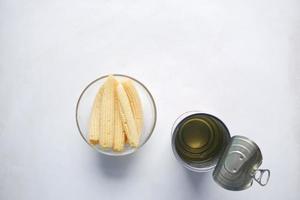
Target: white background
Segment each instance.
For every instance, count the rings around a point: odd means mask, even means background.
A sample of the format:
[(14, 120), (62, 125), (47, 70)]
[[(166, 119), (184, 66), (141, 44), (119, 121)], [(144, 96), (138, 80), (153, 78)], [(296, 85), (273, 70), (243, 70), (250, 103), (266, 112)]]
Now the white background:
[[(300, 4), (299, 0), (147, 0), (51, 0), (46, 1), (30, 0), (0, 0), (0, 190), (0, 200), (67, 199), (201, 199), (209, 200), (228, 199), (282, 199), (295, 200), (300, 198), (300, 66)], [(109, 73), (119, 73), (133, 76), (145, 84), (153, 94), (158, 108), (158, 121), (153, 136), (145, 146), (134, 155), (121, 158), (112, 158), (100, 155), (89, 147), (80, 137), (75, 124), (75, 104), (82, 89), (93, 79)], [(264, 157), (263, 168), (270, 168), (272, 172), (269, 184), (264, 188), (254, 183), (253, 188), (240, 192), (225, 191), (212, 181), (211, 173), (199, 174), (186, 171), (174, 158), (170, 145), (170, 132), (172, 124), (179, 114), (189, 110), (202, 110), (218, 116), (228, 125), (232, 135), (241, 134), (253, 139), (260, 147)]]

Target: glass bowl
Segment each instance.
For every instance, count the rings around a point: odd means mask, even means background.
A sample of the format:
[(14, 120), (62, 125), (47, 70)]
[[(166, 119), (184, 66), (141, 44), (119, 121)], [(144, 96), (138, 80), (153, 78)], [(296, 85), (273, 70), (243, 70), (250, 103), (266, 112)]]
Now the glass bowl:
[(88, 140), (88, 134), (90, 114), (92, 109), (93, 102), (99, 89), (103, 84), (108, 76), (108, 75), (103, 76), (98, 78), (87, 85), (81, 93), (77, 102), (76, 109), (76, 121), (79, 132), (82, 137), (86, 143), (90, 145), (92, 148), (101, 153), (112, 156), (119, 156), (131, 154), (144, 145), (148, 141), (152, 134), (156, 123), (157, 114), (156, 107), (153, 97), (147, 88), (142, 83), (135, 79), (126, 75), (116, 74), (112, 75), (121, 81), (125, 79), (131, 79), (140, 97), (142, 106), (143, 114), (143, 127), (140, 139), (139, 147), (135, 148), (130, 147), (126, 144), (123, 152), (116, 152), (108, 149), (104, 149), (99, 146), (101, 145), (91, 145)]

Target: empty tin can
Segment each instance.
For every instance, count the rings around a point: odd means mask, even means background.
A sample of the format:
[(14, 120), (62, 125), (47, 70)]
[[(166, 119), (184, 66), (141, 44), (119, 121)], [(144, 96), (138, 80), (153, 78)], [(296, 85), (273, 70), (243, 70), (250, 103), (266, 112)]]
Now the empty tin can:
[(231, 138), (228, 130), (225, 124), (218, 118), (210, 114), (194, 111), (185, 113), (178, 118), (175, 122), (172, 129), (172, 149), (177, 160), (185, 167), (190, 170), (198, 172), (206, 172), (214, 169), (213, 174), (214, 181), (224, 188), (230, 190), (243, 190), (250, 187), (254, 180), (264, 187), (267, 183), (270, 176), (270, 170), (264, 169), (258, 169), (262, 162), (262, 155), (258, 146), (251, 140), (243, 136), (235, 136)]

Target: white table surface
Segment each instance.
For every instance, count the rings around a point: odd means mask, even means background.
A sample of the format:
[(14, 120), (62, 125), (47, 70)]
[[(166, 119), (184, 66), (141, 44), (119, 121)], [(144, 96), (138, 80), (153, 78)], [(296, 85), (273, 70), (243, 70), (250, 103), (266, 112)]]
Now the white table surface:
[[(85, 0), (54, 0), (42, 1), (0, 0), (0, 185), (0, 200), (67, 199), (201, 199), (209, 200), (228, 199), (282, 199), (295, 200), (300, 198), (300, 66), (300, 0), (250, 0), (246, 1), (230, 0)], [(153, 136), (145, 146), (135, 154), (127, 157), (115, 158), (100, 155), (91, 149), (80, 137), (75, 124), (75, 104), (81, 91), (91, 80), (108, 73), (121, 73), (135, 77), (147, 85), (154, 96), (158, 110), (158, 121)], [(216, 115), (226, 123), (232, 135), (241, 134), (253, 139), (260, 147), (264, 157), (262, 168), (270, 168), (272, 172), (269, 184), (264, 188), (254, 183), (253, 188), (240, 192), (232, 192), (222, 189), (212, 180), (211, 173), (198, 174), (186, 171), (175, 159), (170, 148), (170, 132), (172, 124), (179, 114), (189, 110), (202, 110)]]

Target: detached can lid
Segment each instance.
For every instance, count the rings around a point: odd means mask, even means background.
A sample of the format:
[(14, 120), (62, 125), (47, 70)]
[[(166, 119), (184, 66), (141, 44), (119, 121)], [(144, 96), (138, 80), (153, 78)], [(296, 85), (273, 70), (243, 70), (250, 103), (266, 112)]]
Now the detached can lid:
[(270, 177), (270, 170), (266, 169), (258, 169), (262, 162), (262, 155), (260, 150), (256, 143), (249, 139), (243, 136), (233, 136), (230, 142), (221, 156), (213, 172), (213, 177), (214, 181), (218, 183), (222, 187), (226, 189), (231, 190), (237, 191), (242, 190), (249, 188), (252, 184), (254, 180), (260, 184), (261, 186), (265, 186), (267, 184)]

